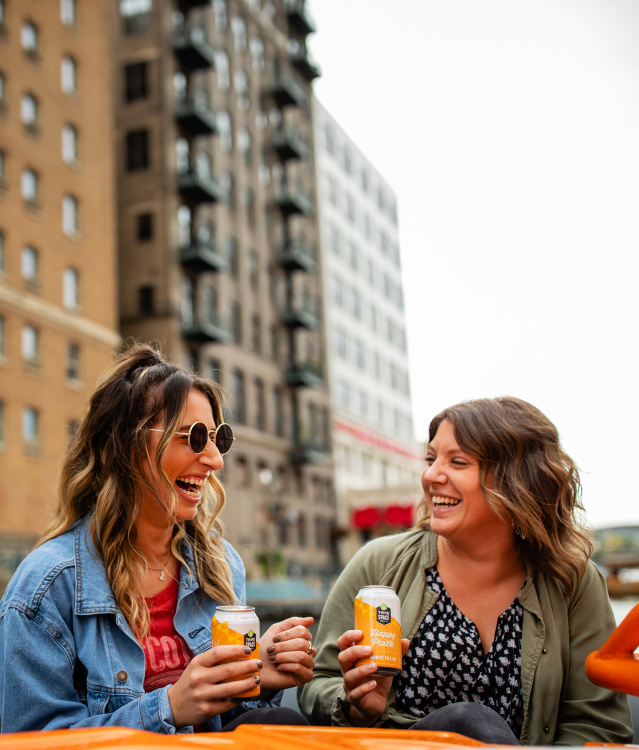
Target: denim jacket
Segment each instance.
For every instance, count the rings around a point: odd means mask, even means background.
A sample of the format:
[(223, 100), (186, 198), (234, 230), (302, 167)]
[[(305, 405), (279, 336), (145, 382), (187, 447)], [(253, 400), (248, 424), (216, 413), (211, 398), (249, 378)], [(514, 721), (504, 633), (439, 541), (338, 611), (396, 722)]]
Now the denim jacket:
[[(0, 729), (2, 733), (46, 729), (120, 726), (169, 734), (176, 733), (166, 687), (145, 694), (143, 686), (145, 670), (144, 653), (116, 602), (106, 577), (104, 565), (91, 542), (88, 517), (62, 535), (47, 542), (27, 556), (14, 575), (0, 604)], [(203, 593), (194, 577), (180, 565), (178, 601), (174, 625), (195, 656), (211, 648), (211, 619), (218, 604)], [(245, 575), (243, 563), (235, 550), (225, 542), (237, 603), (245, 603)], [(222, 726), (220, 716), (214, 716), (206, 725), (207, 731), (219, 731)], [(256, 706), (256, 702), (244, 702), (231, 713), (233, 717)], [(183, 553), (185, 561), (194, 569), (191, 549), (186, 544)], [(260, 706), (277, 705), (281, 692), (269, 703), (258, 702)], [(185, 727), (179, 732), (193, 732), (193, 727)]]

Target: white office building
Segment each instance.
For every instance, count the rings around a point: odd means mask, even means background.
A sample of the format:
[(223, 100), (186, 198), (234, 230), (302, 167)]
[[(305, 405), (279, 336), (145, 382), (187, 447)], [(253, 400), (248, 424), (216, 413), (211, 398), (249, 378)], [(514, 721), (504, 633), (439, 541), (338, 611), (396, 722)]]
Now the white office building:
[(414, 507), (421, 497), (420, 478), (423, 467), (423, 448), (414, 440), (397, 217), (397, 203), (393, 190), (321, 104), (314, 99), (314, 131), (317, 183), (317, 201), (320, 223), (320, 252), (325, 303), (328, 366), (333, 414), (332, 436), (336, 471), (335, 478), (340, 529), (349, 529), (348, 543), (342, 547), (346, 558), (369, 537), (410, 526), (414, 519)]

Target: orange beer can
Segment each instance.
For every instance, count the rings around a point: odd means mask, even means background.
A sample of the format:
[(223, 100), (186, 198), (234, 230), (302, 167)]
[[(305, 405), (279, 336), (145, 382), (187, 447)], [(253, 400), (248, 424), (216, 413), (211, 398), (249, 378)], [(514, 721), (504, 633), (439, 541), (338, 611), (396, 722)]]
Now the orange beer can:
[[(212, 619), (212, 646), (231, 645), (249, 646), (253, 651), (249, 656), (234, 660), (226, 660), (221, 663), (227, 663), (231, 661), (243, 661), (260, 658), (260, 623), (254, 607), (244, 606), (218, 606)], [(260, 688), (257, 684), (254, 689), (224, 699), (233, 702), (239, 698), (252, 698), (260, 694)], [(247, 675), (232, 678), (228, 681), (237, 681), (246, 679)]]
[(363, 637), (357, 645), (369, 645), (372, 649), (372, 656), (356, 660), (356, 667), (373, 662), (378, 668), (375, 674), (384, 675), (393, 675), (401, 671), (402, 666), (400, 602), (393, 587), (368, 585), (360, 588), (355, 599), (355, 629), (363, 631)]

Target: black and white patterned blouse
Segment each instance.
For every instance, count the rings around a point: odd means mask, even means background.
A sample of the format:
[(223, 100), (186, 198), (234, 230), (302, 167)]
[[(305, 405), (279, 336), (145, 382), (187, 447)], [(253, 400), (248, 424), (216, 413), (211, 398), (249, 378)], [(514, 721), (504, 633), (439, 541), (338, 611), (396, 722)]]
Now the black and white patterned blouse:
[(449, 596), (435, 567), (427, 572), (428, 587), (440, 596), (422, 622), (403, 661), (403, 671), (395, 677), (397, 702), (403, 710), (420, 718), (445, 705), (465, 701), (473, 701), (487, 705), (502, 716), (516, 736), (520, 736), (523, 720), (523, 706), (521, 692), (521, 642), (523, 622), (523, 608), (517, 598), (499, 617), (493, 643), (488, 653), (484, 654), (481, 639), (475, 624), (458, 609)]

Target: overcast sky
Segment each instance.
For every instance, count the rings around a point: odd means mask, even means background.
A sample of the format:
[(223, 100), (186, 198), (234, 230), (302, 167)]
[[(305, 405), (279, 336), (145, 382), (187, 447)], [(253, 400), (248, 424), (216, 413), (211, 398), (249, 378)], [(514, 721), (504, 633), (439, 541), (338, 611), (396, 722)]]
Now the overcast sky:
[(309, 43), (323, 70), (315, 94), (397, 192), (416, 436), (425, 439), (430, 418), (442, 408), (465, 399), (508, 394), (524, 398), (542, 409), (558, 428), (566, 450), (580, 466), (588, 521), (595, 526), (624, 522), (639, 524), (639, 411), (637, 398), (639, 198), (639, 2), (635, 0), (380, 0), (311, 0), (310, 9), (319, 29)]

